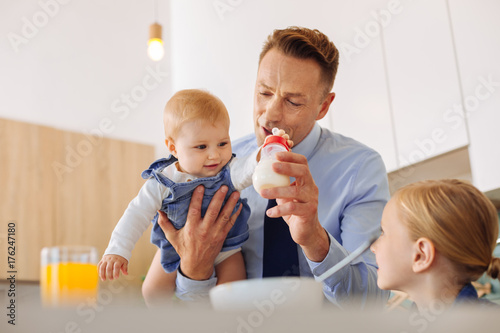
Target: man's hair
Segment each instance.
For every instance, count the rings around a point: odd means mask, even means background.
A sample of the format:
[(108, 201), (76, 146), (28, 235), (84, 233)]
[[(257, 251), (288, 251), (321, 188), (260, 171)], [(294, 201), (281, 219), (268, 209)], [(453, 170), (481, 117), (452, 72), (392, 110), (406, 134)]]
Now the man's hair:
[(167, 103), (164, 109), (163, 117), (166, 139), (170, 140), (174, 140), (177, 136), (180, 129), (184, 123), (195, 120), (202, 120), (209, 121), (212, 125), (222, 121), (229, 126), (230, 120), (228, 112), (222, 101), (217, 97), (206, 91), (194, 89), (182, 90), (174, 94)]
[(453, 262), (459, 274), (469, 282), (478, 279), (485, 271), (494, 278), (498, 278), (500, 266), (500, 259), (492, 257), (499, 231), (497, 211), (492, 202), (481, 192), (469, 183), (454, 179), (447, 180), (430, 180), (413, 183), (398, 190), (394, 195), (399, 217), (409, 229), (412, 241), (422, 237), (428, 238), (432, 242), (439, 253)]
[(267, 39), (260, 54), (259, 65), (266, 54), (272, 49), (276, 49), (286, 55), (300, 59), (313, 59), (320, 66), (322, 79), (325, 86), (324, 96), (332, 90), (339, 62), (339, 53), (333, 42), (330, 41), (328, 37), (318, 30), (292, 26), (281, 30), (275, 30)]

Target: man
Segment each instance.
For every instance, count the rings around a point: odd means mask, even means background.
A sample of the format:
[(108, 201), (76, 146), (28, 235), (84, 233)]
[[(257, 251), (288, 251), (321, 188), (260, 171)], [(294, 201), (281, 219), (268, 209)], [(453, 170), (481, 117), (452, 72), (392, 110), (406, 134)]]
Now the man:
[[(249, 221), (250, 239), (242, 246), (249, 279), (263, 277), (264, 237), (264, 217), (283, 217), (289, 227), (290, 234), (298, 249), (298, 263), (295, 267), (296, 272), (290, 271), (284, 274), (298, 273), (302, 276), (319, 276), (379, 231), (382, 211), (389, 197), (386, 171), (380, 156), (369, 148), (355, 141), (320, 127), (316, 122), (326, 115), (336, 94), (331, 92), (338, 65), (339, 52), (331, 41), (319, 31), (296, 27), (275, 31), (269, 37), (260, 56), (254, 99), (254, 118), (255, 134), (244, 137), (233, 144), (233, 150), (239, 157), (248, 154), (262, 144), (274, 126), (283, 129), (294, 143), (293, 152), (281, 153), (273, 167), (275, 171), (295, 178), (291, 186), (261, 190), (260, 196), (253, 188), (246, 188), (240, 195), (247, 199), (252, 211)], [(163, 230), (181, 257), (180, 271), (177, 275), (177, 295), (182, 299), (196, 299), (206, 297), (210, 288), (218, 282), (213, 270), (213, 262), (235, 218), (231, 214), (239, 193), (233, 193), (225, 206), (220, 209), (227, 189), (223, 187), (214, 198), (205, 216), (201, 218), (200, 210), (203, 188), (193, 195), (188, 220), (184, 229), (176, 230), (164, 217), (160, 222)], [(368, 250), (360, 259), (350, 264), (323, 282), (325, 295), (332, 303), (344, 306), (355, 300), (376, 299), (385, 303), (389, 294), (377, 288), (376, 262), (372, 253)], [(147, 301), (161, 294), (162, 274), (157, 253), (143, 287), (143, 294)], [(276, 199), (278, 205), (266, 211), (267, 199)]]

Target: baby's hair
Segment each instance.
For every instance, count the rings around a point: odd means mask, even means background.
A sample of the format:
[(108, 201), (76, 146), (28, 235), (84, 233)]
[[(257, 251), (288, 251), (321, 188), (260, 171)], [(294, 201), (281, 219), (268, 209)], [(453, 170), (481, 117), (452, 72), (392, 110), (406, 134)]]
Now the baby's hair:
[(166, 104), (163, 115), (165, 134), (166, 139), (173, 140), (176, 138), (181, 127), (184, 123), (195, 120), (205, 120), (213, 124), (220, 122), (226, 122), (228, 127), (230, 122), (228, 111), (222, 101), (217, 97), (206, 91), (195, 89), (181, 90), (174, 94)]
[(459, 273), (463, 275), (467, 282), (477, 280), (485, 271), (493, 278), (498, 278), (500, 270), (500, 258), (493, 257), (493, 252), (495, 248), (499, 229), (497, 212), (495, 206), (485, 195), (472, 185), (464, 181), (452, 179), (444, 180), (430, 180), (413, 183), (402, 188), (396, 192), (394, 196), (398, 206), (398, 213), (409, 229), (413, 240), (423, 237), (427, 238), (432, 242), (439, 253), (453, 262)]

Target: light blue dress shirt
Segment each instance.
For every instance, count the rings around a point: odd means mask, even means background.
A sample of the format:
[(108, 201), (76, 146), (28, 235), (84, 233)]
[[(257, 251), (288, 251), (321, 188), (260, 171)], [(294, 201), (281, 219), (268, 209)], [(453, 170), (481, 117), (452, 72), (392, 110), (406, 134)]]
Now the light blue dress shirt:
[[(292, 151), (306, 156), (311, 173), (319, 190), (319, 200), (318, 213), (319, 221), (328, 233), (330, 238), (330, 250), (323, 262), (313, 262), (307, 259), (298, 245), (300, 275), (318, 277), (344, 258), (372, 236), (380, 234), (380, 224), (383, 208), (390, 197), (385, 167), (379, 154), (370, 148), (352, 139), (330, 131), (316, 124), (304, 140), (293, 147)], [(362, 305), (368, 300), (384, 304), (389, 296), (389, 292), (380, 290), (377, 286), (377, 269), (374, 254), (368, 250), (363, 255), (324, 281), (323, 290), (326, 298), (336, 305), (347, 306), (360, 300)], [(262, 278), (263, 238), (263, 226), (267, 199), (263, 199), (253, 188), (249, 187), (241, 192), (242, 197), (247, 198), (252, 213), (248, 221), (250, 234), (248, 241), (244, 243), (242, 249), (245, 260), (248, 278)], [(180, 299), (191, 300), (206, 298), (210, 289), (216, 284), (216, 277), (201, 281), (193, 281), (178, 273), (176, 294)], [(258, 147), (253, 133), (233, 142), (233, 150), (237, 156), (246, 156)]]

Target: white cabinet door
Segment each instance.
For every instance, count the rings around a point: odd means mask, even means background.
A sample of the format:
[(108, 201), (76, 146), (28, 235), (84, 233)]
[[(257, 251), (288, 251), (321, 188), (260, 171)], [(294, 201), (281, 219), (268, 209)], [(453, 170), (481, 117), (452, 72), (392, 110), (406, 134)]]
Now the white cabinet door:
[(468, 144), (468, 139), (465, 124), (452, 121), (450, 117), (454, 110), (459, 109), (462, 101), (446, 0), (421, 0), (419, 1), (403, 1), (403, 9), (384, 30), (384, 47), (386, 54), (389, 89), (393, 111), (393, 117), (397, 147), (399, 167), (403, 167), (440, 154), (450, 151)]
[(498, 16), (500, 12), (500, 2), (495, 0), (455, 0), (450, 2), (450, 8), (452, 24), (455, 36), (459, 68), (464, 95), (465, 114), (454, 114), (455, 123), (468, 123), (470, 136), (470, 144), (469, 149), (472, 174), (474, 183), (480, 190), (485, 191), (500, 188), (500, 46), (500, 22)]
[(388, 1), (365, 0), (361, 1), (344, 2), (342, 7), (343, 15), (336, 16), (333, 24), (338, 27), (332, 37), (341, 54), (339, 68), (333, 91), (337, 93), (329, 113), (330, 127), (336, 132), (353, 138), (373, 148), (381, 154), (388, 171), (397, 170), (396, 155), (387, 87), (384, 68), (384, 63), (381, 39), (382, 23), (389, 24), (391, 19), (398, 13), (399, 8), (388, 7)]

